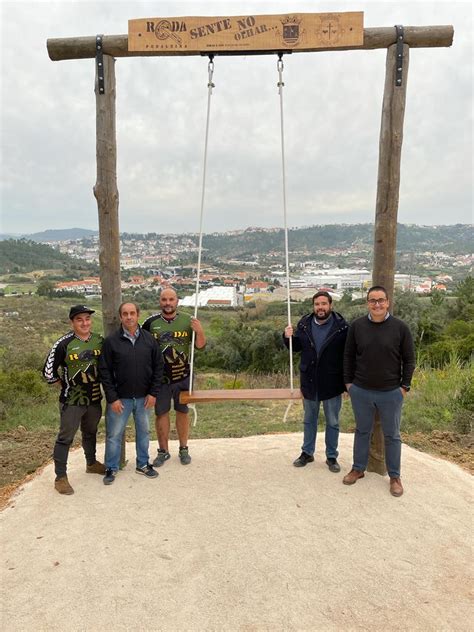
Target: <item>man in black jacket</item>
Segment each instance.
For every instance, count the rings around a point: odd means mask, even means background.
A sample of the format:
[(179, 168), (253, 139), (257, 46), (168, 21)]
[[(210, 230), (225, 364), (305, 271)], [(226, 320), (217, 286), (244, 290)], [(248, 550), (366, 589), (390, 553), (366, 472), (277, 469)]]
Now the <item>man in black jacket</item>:
[(163, 358), (157, 343), (153, 336), (138, 325), (139, 309), (136, 304), (128, 302), (122, 304), (119, 309), (121, 326), (119, 330), (105, 339), (99, 363), (99, 373), (107, 401), (106, 422), (106, 447), (105, 462), (106, 472), (103, 480), (106, 485), (112, 484), (119, 469), (122, 438), (129, 416), (133, 414), (136, 432), (136, 472), (148, 478), (156, 478), (158, 474), (149, 463), (149, 423), (148, 410), (154, 408), (156, 398), (162, 381), (163, 371)]
[(343, 317), (332, 310), (332, 297), (327, 291), (319, 291), (313, 297), (313, 313), (303, 316), (297, 325), (295, 333), (291, 325), (287, 326), (284, 333), (284, 342), (289, 348), (289, 339), (292, 338), (293, 351), (301, 352), (300, 371), (300, 386), (303, 397), (304, 411), (304, 435), (301, 455), (292, 463), (297, 467), (302, 467), (314, 460), (320, 402), (322, 402), (326, 421), (325, 441), (326, 445), (326, 462), (331, 472), (340, 472), (340, 466), (338, 462), (339, 415), (342, 401), (342, 394), (345, 389), (343, 377), (343, 355), (348, 326)]

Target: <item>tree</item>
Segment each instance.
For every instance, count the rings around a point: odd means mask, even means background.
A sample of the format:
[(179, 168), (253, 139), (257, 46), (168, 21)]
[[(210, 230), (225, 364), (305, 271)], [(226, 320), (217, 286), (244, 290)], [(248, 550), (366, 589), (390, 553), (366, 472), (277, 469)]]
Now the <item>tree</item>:
[(36, 295), (52, 298), (55, 294), (54, 290), (55, 288), (54, 284), (48, 279), (42, 279), (38, 284), (36, 292), (38, 294)]

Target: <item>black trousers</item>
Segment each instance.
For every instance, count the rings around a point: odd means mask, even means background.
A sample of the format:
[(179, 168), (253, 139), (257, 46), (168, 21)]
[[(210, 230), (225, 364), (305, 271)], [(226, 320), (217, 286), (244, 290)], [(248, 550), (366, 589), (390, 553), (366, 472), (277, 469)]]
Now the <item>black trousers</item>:
[(85, 455), (87, 464), (92, 465), (96, 460), (96, 441), (97, 429), (102, 413), (101, 403), (84, 406), (80, 406), (60, 404), (60, 428), (56, 440), (53, 453), (53, 457), (55, 465), (55, 473), (58, 478), (66, 475), (67, 471), (67, 463), (69, 450), (80, 425), (82, 436), (82, 445)]

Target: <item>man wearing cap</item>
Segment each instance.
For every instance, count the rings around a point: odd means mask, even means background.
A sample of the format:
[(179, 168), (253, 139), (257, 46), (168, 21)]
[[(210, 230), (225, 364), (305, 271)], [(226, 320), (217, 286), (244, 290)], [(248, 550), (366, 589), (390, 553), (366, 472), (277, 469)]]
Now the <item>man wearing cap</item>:
[(91, 332), (93, 310), (84, 305), (76, 305), (70, 308), (69, 314), (72, 330), (57, 340), (47, 356), (43, 370), (43, 375), (50, 384), (57, 384), (61, 387), (59, 399), (60, 407), (60, 428), (56, 440), (53, 453), (56, 477), (54, 487), (61, 494), (69, 495), (75, 493), (67, 478), (67, 464), (69, 449), (80, 425), (82, 436), (82, 444), (86, 459), (86, 473), (104, 474), (105, 466), (96, 460), (96, 442), (97, 428), (102, 414), (101, 403), (101, 393), (98, 375), (98, 360), (101, 353), (103, 341), (102, 336)]

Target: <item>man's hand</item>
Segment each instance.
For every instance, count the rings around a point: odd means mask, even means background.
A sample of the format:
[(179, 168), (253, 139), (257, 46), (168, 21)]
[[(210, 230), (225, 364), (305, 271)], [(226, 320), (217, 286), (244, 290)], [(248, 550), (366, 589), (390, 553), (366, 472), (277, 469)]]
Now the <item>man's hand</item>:
[(191, 317), (191, 327), (196, 334), (198, 334), (203, 333), (203, 329), (201, 324), (199, 320), (197, 318)]
[(113, 412), (117, 414), (121, 414), (123, 412), (124, 408), (123, 403), (120, 401), (122, 400), (117, 400), (110, 404), (110, 406)]
[(284, 334), (286, 338), (291, 338), (293, 335), (293, 328), (291, 325), (287, 325), (289, 326), (285, 327)]
[(195, 334), (195, 347), (198, 349), (202, 349), (206, 343), (206, 339), (203, 328), (200, 322), (197, 318), (191, 317), (191, 327)]
[(405, 398), (406, 397), (408, 392), (402, 387), (400, 387), (401, 392), (403, 397)]
[(147, 395), (145, 399), (144, 405), (145, 409), (147, 409), (154, 408), (156, 400), (156, 397), (155, 397), (151, 395)]

